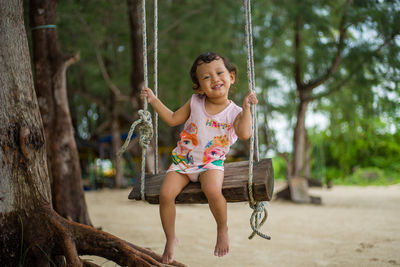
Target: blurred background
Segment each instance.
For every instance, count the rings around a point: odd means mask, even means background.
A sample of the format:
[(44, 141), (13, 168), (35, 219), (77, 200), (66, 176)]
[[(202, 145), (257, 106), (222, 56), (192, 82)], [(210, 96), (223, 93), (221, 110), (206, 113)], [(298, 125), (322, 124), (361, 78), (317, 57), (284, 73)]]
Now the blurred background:
[[(252, 10), (256, 88), (258, 96), (257, 115), (259, 127), (260, 156), (272, 158), (276, 179), (286, 179), (291, 176), (300, 176), (321, 184), (389, 185), (400, 182), (400, 52), (400, 2), (379, 0), (333, 1), (281, 1), (253, 1)], [(138, 93), (143, 83), (143, 61), (142, 37), (139, 1), (98, 0), (94, 1), (70, 0), (58, 2), (56, 21), (59, 45), (66, 56), (80, 52), (80, 60), (67, 69), (68, 101), (85, 189), (90, 190), (106, 187), (127, 187), (140, 177), (140, 148), (135, 138), (121, 161), (115, 158), (116, 149), (122, 145), (132, 122), (138, 119), (137, 111), (142, 105)], [(248, 90), (247, 77), (244, 13), (241, 1), (207, 0), (165, 0), (159, 1), (158, 30), (158, 74), (159, 98), (173, 111), (187, 101), (193, 93), (189, 70), (195, 58), (204, 51), (214, 51), (230, 59), (239, 69), (239, 80), (230, 91), (230, 98), (239, 105)], [(176, 143), (179, 127), (171, 128), (159, 121), (159, 142), (160, 168), (165, 169), (170, 165), (170, 153)], [(154, 74), (153, 1), (147, 1), (147, 32), (149, 79), (149, 87), (154, 88)], [(245, 160), (248, 156), (248, 142), (237, 142), (232, 149), (229, 161)], [(26, 23), (28, 38), (32, 48), (32, 15), (29, 11), (29, 1), (25, 1)], [(150, 159), (147, 165), (150, 172), (155, 171)]]

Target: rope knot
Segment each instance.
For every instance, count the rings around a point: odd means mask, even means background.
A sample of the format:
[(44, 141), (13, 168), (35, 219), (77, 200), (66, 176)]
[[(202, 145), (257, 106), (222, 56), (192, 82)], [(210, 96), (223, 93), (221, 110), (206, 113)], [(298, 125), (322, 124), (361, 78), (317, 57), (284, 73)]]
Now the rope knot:
[(117, 154), (117, 156), (121, 156), (126, 150), (128, 146), (131, 139), (133, 133), (137, 125), (141, 124), (140, 128), (139, 126), (139, 130), (140, 136), (139, 143), (141, 147), (146, 149), (149, 145), (153, 136), (153, 128), (151, 114), (148, 110), (142, 110), (142, 109), (138, 111), (139, 117), (139, 119), (132, 123), (130, 130), (124, 144), (121, 148)]
[[(259, 231), (259, 229), (265, 222), (267, 220), (268, 214), (267, 210), (265, 206), (264, 202), (252, 202), (254, 203), (250, 203), (250, 206), (253, 210), (253, 212), (250, 219), (250, 224), (253, 231), (253, 232), (249, 237), (249, 239), (252, 239), (255, 235), (256, 234), (265, 239), (270, 240), (270, 236), (266, 235)], [(261, 219), (262, 216), (262, 219), (260, 223), (258, 219)]]
[(147, 149), (150, 143), (153, 136), (153, 128), (151, 114), (149, 111), (145, 110), (139, 110), (139, 117), (140, 115), (142, 125), (139, 128), (140, 137), (139, 144), (140, 144), (142, 148)]
[(264, 210), (264, 203), (262, 202), (256, 202), (251, 204), (250, 203), (250, 207), (255, 211), (259, 213), (262, 213)]
[(138, 112), (139, 116), (143, 123), (150, 124), (152, 123), (151, 113), (147, 110), (140, 109)]

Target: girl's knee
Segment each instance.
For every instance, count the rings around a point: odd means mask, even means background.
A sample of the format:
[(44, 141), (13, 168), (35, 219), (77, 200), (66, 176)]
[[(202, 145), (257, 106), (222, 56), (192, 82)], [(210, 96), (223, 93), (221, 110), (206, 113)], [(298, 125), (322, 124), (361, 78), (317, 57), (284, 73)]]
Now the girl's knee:
[(178, 194), (177, 194), (172, 190), (166, 189), (162, 189), (160, 190), (159, 199), (160, 203), (164, 203), (168, 202), (175, 201), (175, 199)]
[(222, 190), (218, 188), (212, 187), (203, 187), (202, 190), (206, 196), (209, 201), (212, 200), (216, 201), (225, 197), (223, 195), (222, 193)]
[(174, 172), (168, 172), (166, 176), (164, 181), (161, 187), (159, 197), (160, 203), (170, 202), (171, 201), (175, 201), (175, 199), (185, 186), (189, 183), (189, 179), (185, 176), (181, 174)]

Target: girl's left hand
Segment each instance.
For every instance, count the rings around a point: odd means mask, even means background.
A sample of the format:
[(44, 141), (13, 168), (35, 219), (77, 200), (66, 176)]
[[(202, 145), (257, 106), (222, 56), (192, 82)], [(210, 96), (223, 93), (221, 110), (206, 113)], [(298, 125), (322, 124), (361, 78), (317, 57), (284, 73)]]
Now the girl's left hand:
[(154, 94), (152, 90), (149, 88), (143, 87), (141, 91), (141, 92), (140, 96), (143, 101), (146, 97), (148, 102), (150, 104), (155, 100), (153, 99), (157, 99), (157, 98)]
[(255, 104), (254, 105), (258, 103), (258, 100), (255, 92), (253, 91), (249, 92), (245, 97), (243, 103), (243, 109), (250, 109), (251, 105), (251, 104)]

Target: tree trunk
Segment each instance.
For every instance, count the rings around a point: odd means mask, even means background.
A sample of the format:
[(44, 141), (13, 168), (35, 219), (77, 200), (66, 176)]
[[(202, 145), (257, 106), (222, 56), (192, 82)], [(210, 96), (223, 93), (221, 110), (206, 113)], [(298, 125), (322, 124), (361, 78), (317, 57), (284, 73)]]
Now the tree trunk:
[(305, 142), (304, 159), (304, 163), (302, 172), (305, 178), (306, 177), (309, 181), (311, 178), (311, 145), (307, 134), (306, 132), (305, 138)]
[(294, 131), (294, 138), (293, 145), (294, 143), (293, 154), (292, 171), (289, 177), (289, 181), (288, 187), (292, 201), (300, 203), (308, 203), (312, 201), (312, 199), (308, 193), (308, 187), (307, 180), (302, 176), (302, 172), (304, 169), (305, 144), (306, 140), (306, 134), (305, 121), (308, 102), (303, 100), (301, 89), (299, 90), (300, 96), (300, 102), (298, 107), (297, 116), (297, 122)]
[(52, 196), (54, 209), (63, 217), (74, 221), (90, 225), (91, 223), (87, 210), (82, 183), (82, 177), (77, 148), (75, 142), (72, 123), (69, 109), (66, 84), (66, 71), (69, 66), (79, 60), (79, 54), (72, 57), (67, 57), (63, 55), (60, 47), (56, 28), (47, 28), (39, 29), (35, 27), (46, 25), (56, 25), (57, 0), (30, 0), (30, 22), (32, 31), (34, 67), (36, 76), (36, 89), (40, 110), (43, 120), (47, 143), (47, 150), (52, 183)]
[[(131, 39), (131, 73), (130, 77), (131, 87), (131, 103), (133, 111), (134, 116), (134, 120), (138, 119), (137, 115), (138, 111), (142, 106), (140, 98), (140, 92), (144, 83), (144, 71), (143, 62), (144, 58), (143, 53), (143, 36), (141, 14), (141, 0), (127, 0), (128, 10), (129, 23)], [(141, 156), (141, 150), (139, 145), (135, 145), (130, 150), (134, 156), (139, 157)], [(146, 164), (146, 167), (149, 167), (149, 164)]]
[(111, 108), (111, 112), (112, 116), (111, 123), (112, 145), (113, 156), (112, 156), (114, 163), (116, 172), (115, 173), (114, 187), (117, 188), (121, 188), (123, 181), (123, 173), (122, 158), (115, 155), (119, 150), (121, 147), (121, 137), (120, 127), (118, 119), (118, 105), (117, 101), (114, 101), (114, 105)]
[[(342, 58), (342, 53), (345, 46), (345, 37), (348, 26), (347, 19), (347, 13), (352, 1), (353, 0), (347, 0), (342, 12), (342, 16), (339, 27), (339, 38), (337, 45), (336, 53), (332, 59), (331, 64), (325, 73), (316, 78), (305, 83), (304, 78), (303, 64), (302, 64), (304, 49), (302, 43), (302, 29), (305, 25), (300, 11), (295, 17), (294, 28), (294, 78), (298, 95), (300, 101), (297, 112), (297, 122), (294, 130), (293, 149), (293, 159), (291, 171), (289, 177), (289, 186), (283, 190), (281, 196), (285, 197), (289, 191), (292, 201), (301, 202), (321, 203), (321, 199), (317, 197), (310, 197), (308, 194), (308, 185), (305, 180), (303, 171), (306, 171), (305, 166), (307, 159), (304, 160), (306, 147), (305, 148), (306, 137), (305, 120), (307, 107), (310, 101), (317, 99), (312, 94), (314, 89), (328, 81), (337, 70)], [(295, 196), (301, 196), (299, 199)]]
[(292, 166), (293, 164), (291, 176), (301, 176), (301, 171), (303, 170), (304, 162), (305, 143), (306, 137), (305, 121), (308, 102), (301, 99), (297, 111), (297, 122), (294, 130), (293, 145), (294, 145), (293, 150), (293, 159)]
[(141, 0), (127, 0), (129, 16), (129, 22), (131, 37), (131, 57), (132, 63), (131, 78), (131, 86), (132, 106), (134, 110), (135, 114), (138, 110), (140, 106), (140, 92), (144, 82), (143, 56), (143, 52), (142, 39), (143, 41), (141, 22)]
[[(161, 257), (150, 251), (128, 243), (118, 238), (88, 226), (67, 220), (58, 215), (52, 208), (50, 182), (47, 166), (45, 138), (45, 134), (34, 89), (30, 63), (29, 50), (24, 27), (22, 1), (12, 1), (0, 0), (0, 8), (1, 12), (0, 21), (0, 89), (0, 150), (0, 227), (1, 231), (0, 246), (0, 261), (3, 266), (52, 266), (50, 260), (64, 255), (66, 266), (72, 267), (86, 265), (77, 255), (96, 255), (104, 257), (124, 266), (163, 266), (158, 262)], [(175, 266), (184, 266), (175, 262)]]

